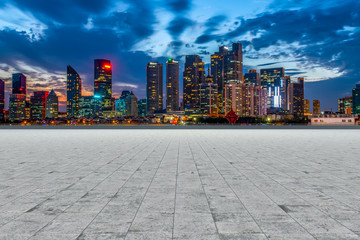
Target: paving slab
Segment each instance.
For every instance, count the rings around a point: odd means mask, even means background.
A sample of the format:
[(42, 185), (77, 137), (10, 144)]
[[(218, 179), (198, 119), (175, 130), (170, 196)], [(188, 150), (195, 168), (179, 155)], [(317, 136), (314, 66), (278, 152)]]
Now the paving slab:
[(318, 129), (314, 128), (288, 129), (252, 129), (228, 128), (198, 129), (194, 127), (173, 129), (119, 128), (89, 129), (64, 128), (54, 129), (0, 129), (0, 239), (44, 240), (49, 239), (125, 239), (184, 240), (188, 239), (205, 240), (260, 239), (320, 239), (360, 239), (360, 170), (359, 147), (360, 131), (356, 129)]

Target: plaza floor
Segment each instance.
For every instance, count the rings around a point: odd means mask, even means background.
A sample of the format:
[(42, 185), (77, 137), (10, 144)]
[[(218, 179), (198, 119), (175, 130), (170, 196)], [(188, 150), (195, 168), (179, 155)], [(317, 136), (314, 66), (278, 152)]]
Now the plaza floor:
[(274, 239), (294, 240), (299, 239), (343, 240), (360, 239), (360, 130), (238, 130), (234, 129), (212, 130), (96, 130), (0, 130), (0, 239), (62, 240), (73, 239), (152, 239), (156, 240), (169, 239), (224, 240), (247, 239), (251, 240)]

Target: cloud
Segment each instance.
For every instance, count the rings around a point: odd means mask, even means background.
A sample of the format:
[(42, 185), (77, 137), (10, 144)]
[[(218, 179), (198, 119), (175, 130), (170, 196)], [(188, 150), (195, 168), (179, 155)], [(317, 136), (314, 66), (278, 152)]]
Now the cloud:
[(193, 23), (190, 19), (182, 17), (178, 17), (171, 21), (167, 29), (171, 35), (175, 38), (176, 38), (187, 28)]

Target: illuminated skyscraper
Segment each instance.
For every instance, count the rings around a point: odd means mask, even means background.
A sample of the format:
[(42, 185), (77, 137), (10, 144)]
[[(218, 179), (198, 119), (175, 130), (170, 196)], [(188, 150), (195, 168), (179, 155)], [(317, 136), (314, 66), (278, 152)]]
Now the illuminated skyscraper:
[(289, 95), (289, 91), (288, 91), (290, 83), (291, 83), (291, 78), (290, 76), (286, 76), (284, 77), (283, 86), (281, 90), (282, 96), (283, 96), (282, 101), (282, 107), (283, 109), (288, 111), (289, 109), (289, 101), (288, 103)]
[(99, 97), (89, 96), (82, 96), (79, 101), (79, 118), (85, 118), (89, 119), (99, 117), (102, 104), (101, 106), (101, 100)]
[(36, 91), (33, 96), (30, 97), (30, 118), (33, 120), (41, 120), (46, 118), (46, 103), (49, 92), (47, 91)]
[(249, 85), (253, 85), (256, 86), (261, 85), (259, 73), (257, 73), (255, 69), (250, 69), (244, 76), (245, 83)]
[(338, 110), (340, 114), (351, 114), (352, 112), (352, 96), (348, 96), (348, 97), (338, 99)]
[(12, 75), (12, 94), (22, 94), (26, 95), (26, 76), (24, 74), (20, 73), (17, 73)]
[(4, 108), (5, 104), (5, 83), (4, 81), (0, 79), (0, 121), (3, 121), (5, 117), (4, 110), (5, 112)]
[(205, 114), (209, 116), (217, 116), (218, 114), (218, 103), (217, 99), (218, 95), (218, 88), (217, 84), (213, 83), (213, 78), (209, 74), (206, 78), (206, 82), (201, 84), (200, 85), (200, 112), (201, 114)]
[(268, 98), (267, 102), (268, 108), (284, 108), (284, 106), (283, 106), (286, 96), (285, 97), (284, 82), (284, 72), (285, 72), (284, 68), (273, 68), (269, 69), (260, 69), (261, 85), (262, 87), (267, 89), (268, 94)]
[(152, 114), (156, 111), (163, 110), (163, 64), (155, 62), (149, 62), (146, 69), (147, 71), (147, 114)]
[(290, 110), (289, 108), (290, 113), (294, 115), (295, 116), (300, 117), (304, 116), (304, 78), (298, 78), (298, 82), (296, 83), (290, 83), (289, 88), (289, 102)]
[(224, 102), (224, 93), (225, 85), (230, 81), (235, 80), (242, 84), (243, 80), (243, 60), (242, 43), (232, 43), (232, 48), (231, 52), (227, 46), (222, 46), (219, 48), (219, 52), (217, 52), (211, 56), (211, 73), (214, 79), (214, 83), (218, 84), (219, 94), (219, 108), (222, 113), (224, 110), (223, 106)]
[(263, 116), (267, 115), (267, 90), (263, 88), (260, 86), (255, 86), (254, 89), (254, 115), (257, 116)]
[(167, 112), (178, 111), (179, 109), (179, 62), (176, 61), (172, 59), (169, 59), (166, 63), (166, 108)]
[(20, 122), (24, 120), (25, 120), (25, 115), (26, 99), (26, 95), (24, 94), (12, 94), (10, 95), (9, 108), (9, 120), (12, 122)]
[(313, 100), (313, 114), (316, 115), (320, 114), (320, 101), (318, 100)]
[(360, 84), (356, 84), (356, 86), (352, 91), (352, 107), (353, 105), (352, 113), (355, 114), (360, 114)]
[(183, 73), (183, 104), (184, 110), (187, 115), (198, 112), (200, 108), (200, 85), (205, 82), (205, 73), (204, 64), (201, 59), (198, 55), (187, 55), (185, 62), (185, 69)]
[(146, 117), (147, 113), (146, 115), (146, 99), (139, 99), (138, 102), (138, 116), (141, 117)]
[(46, 102), (46, 118), (54, 119), (58, 117), (58, 97), (54, 91), (55, 90), (51, 90), (51, 91), (48, 96)]
[(112, 66), (110, 60), (100, 59), (95, 59), (94, 62), (94, 96), (96, 97), (100, 97), (102, 105), (102, 110), (100, 111), (111, 111), (112, 109)]
[(225, 114), (226, 114), (232, 110), (239, 116), (245, 116), (246, 93), (245, 84), (240, 82), (236, 80), (233, 80), (228, 82), (225, 86), (225, 92), (224, 90), (225, 96)]
[(68, 118), (79, 117), (79, 101), (81, 97), (81, 79), (79, 74), (69, 65), (68, 67), (67, 65), (67, 116)]

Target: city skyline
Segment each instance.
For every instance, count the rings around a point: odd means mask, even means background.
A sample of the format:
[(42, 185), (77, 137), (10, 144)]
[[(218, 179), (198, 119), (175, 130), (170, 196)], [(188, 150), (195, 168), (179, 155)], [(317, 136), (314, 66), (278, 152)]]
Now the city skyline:
[[(82, 77), (84, 93), (90, 95), (93, 91), (93, 81), (92, 60), (98, 58), (111, 59), (113, 68), (113, 96), (120, 96), (121, 91), (127, 89), (135, 91), (140, 99), (145, 97), (146, 72), (144, 66), (150, 61), (157, 61), (163, 63), (170, 57), (180, 62), (180, 86), (182, 86), (182, 73), (184, 69), (184, 55), (198, 54), (203, 58), (207, 68), (210, 61), (210, 54), (216, 51), (221, 44), (231, 47), (231, 42), (241, 42), (244, 46), (244, 74), (250, 69), (285, 67), (285, 75), (291, 75), (295, 78), (305, 77), (306, 98), (310, 100), (319, 99), (324, 109), (337, 108), (337, 99), (351, 95), (351, 90), (360, 78), (357, 70), (359, 59), (354, 53), (360, 48), (356, 42), (359, 38), (359, 17), (355, 14), (359, 8), (359, 3), (355, 1), (324, 1), (314, 4), (309, 1), (296, 2), (292, 1), (264, 1), (260, 3), (256, 1), (224, 1), (220, 3), (200, 1), (168, 1), (167, 3), (159, 1), (107, 1), (101, 10), (97, 2), (82, 3), (71, 3), (67, 13), (60, 12), (54, 8), (68, 3), (63, 1), (41, 6), (35, 2), (30, 6), (26, 1), (6, 1), (0, 5), (0, 10), (3, 14), (0, 21), (1, 48), (3, 52), (0, 62), (0, 78), (6, 80), (6, 99), (10, 99), (11, 73), (22, 72), (27, 76), (29, 91), (55, 90), (60, 99), (60, 110), (65, 111), (66, 92), (66, 65), (72, 65)], [(73, 14), (77, 11), (77, 17), (72, 20), (67, 19), (68, 14)], [(136, 21), (134, 16), (143, 15), (142, 21)], [(237, 5), (239, 10), (235, 11)]]

